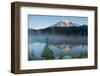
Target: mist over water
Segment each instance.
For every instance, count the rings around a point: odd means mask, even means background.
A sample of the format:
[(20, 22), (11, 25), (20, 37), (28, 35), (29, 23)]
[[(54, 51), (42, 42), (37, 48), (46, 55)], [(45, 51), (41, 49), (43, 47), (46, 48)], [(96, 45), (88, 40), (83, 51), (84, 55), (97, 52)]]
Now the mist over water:
[[(54, 59), (61, 59), (67, 56), (67, 57), (71, 57), (71, 59), (78, 58), (87, 58), (88, 56), (87, 57), (88, 52), (87, 49), (88, 51), (87, 42), (87, 36), (78, 36), (70, 35), (72, 36), (62, 35), (45, 35), (41, 34), (37, 35), (30, 35), (29, 33), (28, 40), (28, 60), (44, 60), (42, 57), (43, 52), (45, 47), (47, 43), (47, 38), (48, 40), (49, 47), (52, 51), (54, 56)], [(81, 56), (79, 57), (75, 55), (77, 54), (82, 55), (79, 53), (85, 54), (85, 56), (81, 57)]]

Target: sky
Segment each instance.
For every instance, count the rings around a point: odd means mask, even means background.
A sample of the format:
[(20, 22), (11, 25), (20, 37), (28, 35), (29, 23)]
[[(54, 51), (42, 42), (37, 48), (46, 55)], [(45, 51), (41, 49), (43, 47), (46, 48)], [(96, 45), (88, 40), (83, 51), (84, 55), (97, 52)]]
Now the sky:
[(74, 23), (81, 25), (85, 24), (88, 25), (88, 18), (86, 17), (82, 17), (68, 16), (55, 16), (41, 15), (28, 15), (28, 28), (36, 29), (40, 29), (45, 28), (57, 23), (58, 22), (64, 20), (69, 20)]

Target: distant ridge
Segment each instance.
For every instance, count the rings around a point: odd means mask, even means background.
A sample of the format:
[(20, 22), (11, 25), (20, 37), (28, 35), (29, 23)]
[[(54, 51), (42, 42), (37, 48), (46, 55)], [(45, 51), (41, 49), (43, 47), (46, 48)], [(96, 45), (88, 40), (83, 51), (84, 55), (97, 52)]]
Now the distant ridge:
[(87, 36), (88, 34), (88, 26), (86, 25), (79, 25), (70, 21), (71, 20), (62, 20), (64, 21), (60, 21), (55, 24), (50, 26), (46, 28), (42, 28), (37, 30), (35, 29), (30, 28), (32, 29), (29, 28), (28, 30), (29, 34), (37, 34), (35, 35), (42, 34), (49, 34), (47, 35), (51, 34), (56, 35), (61, 35), (59, 34), (64, 35), (76, 35)]

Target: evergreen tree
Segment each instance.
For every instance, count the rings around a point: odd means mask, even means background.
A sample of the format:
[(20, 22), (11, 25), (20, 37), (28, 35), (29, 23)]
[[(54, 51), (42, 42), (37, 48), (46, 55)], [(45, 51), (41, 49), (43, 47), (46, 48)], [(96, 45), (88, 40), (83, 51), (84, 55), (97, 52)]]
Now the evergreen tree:
[(27, 54), (29, 55), (28, 58), (30, 60), (35, 60), (35, 57), (34, 50), (30, 50), (32, 51)]
[(42, 58), (45, 59), (49, 59), (47, 60), (51, 59), (54, 59), (54, 57), (52, 49), (50, 49), (48, 41), (48, 38), (46, 41), (46, 46), (45, 44), (44, 50), (42, 54)]

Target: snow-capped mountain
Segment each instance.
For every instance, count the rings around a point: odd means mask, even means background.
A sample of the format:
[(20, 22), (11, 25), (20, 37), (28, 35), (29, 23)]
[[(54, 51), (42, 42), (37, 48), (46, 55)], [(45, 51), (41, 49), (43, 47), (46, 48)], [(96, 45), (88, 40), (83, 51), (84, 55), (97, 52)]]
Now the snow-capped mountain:
[(54, 35), (55, 34), (56, 35), (61, 35), (59, 34), (64, 35), (76, 35), (87, 36), (88, 34), (88, 26), (86, 25), (79, 25), (70, 21), (71, 20), (62, 20), (64, 21), (60, 21), (55, 24), (52, 25), (48, 27), (36, 30), (32, 29), (27, 30), (29, 31), (29, 34), (47, 34), (45, 35), (49, 34), (47, 35), (52, 34)]
[(78, 24), (74, 23), (69, 20), (62, 20), (64, 21), (59, 21), (59, 22), (49, 27), (69, 27), (76, 26), (80, 26)]

